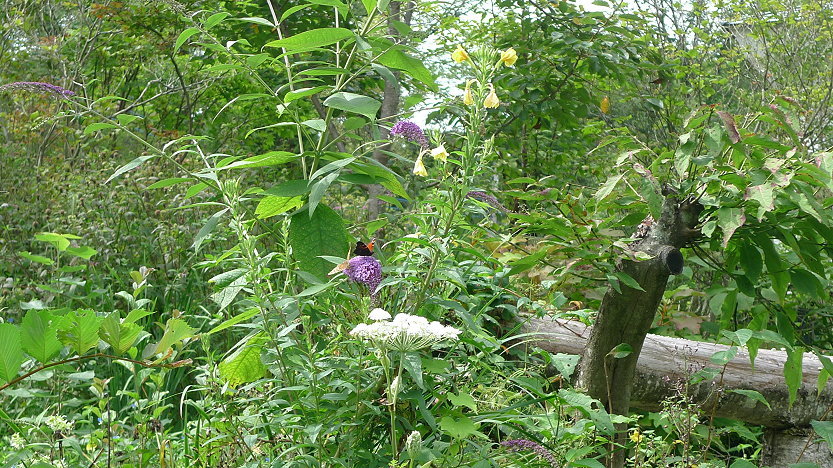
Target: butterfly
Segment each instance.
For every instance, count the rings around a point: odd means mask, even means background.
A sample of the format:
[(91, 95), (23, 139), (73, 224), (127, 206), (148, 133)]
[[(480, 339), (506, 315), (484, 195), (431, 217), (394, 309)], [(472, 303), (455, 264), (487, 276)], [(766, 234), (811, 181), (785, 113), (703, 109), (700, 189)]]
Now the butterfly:
[[(354, 256), (372, 256), (373, 254), (374, 242), (370, 242), (366, 244), (361, 241), (357, 241), (353, 249), (352, 254)], [(350, 258), (349, 258), (340, 264), (335, 266), (327, 275), (334, 275), (343, 271), (347, 268), (349, 264)]]

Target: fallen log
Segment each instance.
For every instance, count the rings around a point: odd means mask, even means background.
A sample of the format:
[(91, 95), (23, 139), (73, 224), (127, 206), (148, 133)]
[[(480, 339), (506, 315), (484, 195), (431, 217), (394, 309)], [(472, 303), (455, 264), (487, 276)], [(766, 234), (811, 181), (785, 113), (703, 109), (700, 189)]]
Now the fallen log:
[[(765, 462), (774, 467), (787, 466), (795, 461), (807, 441), (807, 436), (796, 436), (797, 430), (806, 434), (811, 420), (830, 419), (833, 402), (833, 383), (829, 383), (819, 392), (817, 387), (818, 377), (823, 364), (813, 354), (805, 354), (802, 363), (803, 373), (802, 382), (793, 405), (789, 406), (789, 394), (783, 374), (786, 352), (778, 350), (760, 349), (752, 365), (747, 349), (739, 348), (737, 354), (716, 378), (688, 386), (688, 395), (693, 403), (698, 404), (706, 415), (743, 421), (751, 424), (765, 426)], [(709, 360), (716, 352), (728, 350), (730, 346), (649, 334), (646, 338), (637, 362), (635, 379), (630, 399), (631, 406), (648, 411), (658, 411), (665, 399), (674, 395), (676, 382), (689, 378), (696, 372), (706, 367), (717, 367)], [(520, 332), (529, 335), (524, 342), (550, 352), (581, 355), (585, 348), (591, 328), (579, 322), (558, 319), (529, 317), (521, 324)], [(833, 457), (826, 444), (811, 443), (803, 453), (802, 460), (814, 462), (823, 467), (833, 467)], [(768, 401), (768, 405), (732, 390), (756, 390)]]

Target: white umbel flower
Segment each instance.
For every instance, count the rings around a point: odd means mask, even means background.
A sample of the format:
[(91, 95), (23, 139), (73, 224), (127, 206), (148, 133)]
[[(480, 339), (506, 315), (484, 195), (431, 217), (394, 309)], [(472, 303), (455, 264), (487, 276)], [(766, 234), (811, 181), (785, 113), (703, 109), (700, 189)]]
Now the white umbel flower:
[(74, 423), (67, 421), (64, 416), (60, 415), (55, 416), (51, 416), (47, 417), (44, 421), (47, 426), (53, 431), (67, 431), (72, 429)]
[(374, 308), (369, 315), (369, 319), (375, 321), (387, 320), (391, 319), (392, 315), (383, 309), (379, 308)]
[(403, 352), (414, 351), (439, 344), (444, 342), (457, 340), (461, 330), (448, 326), (443, 325), (436, 321), (429, 322), (425, 317), (404, 313), (399, 313), (390, 321), (384, 319), (368, 324), (359, 324), (350, 332), (351, 336), (374, 342), (378, 347)]
[(10, 446), (14, 449), (21, 449), (25, 447), (26, 443), (25, 441), (19, 433), (14, 433), (10, 438)]

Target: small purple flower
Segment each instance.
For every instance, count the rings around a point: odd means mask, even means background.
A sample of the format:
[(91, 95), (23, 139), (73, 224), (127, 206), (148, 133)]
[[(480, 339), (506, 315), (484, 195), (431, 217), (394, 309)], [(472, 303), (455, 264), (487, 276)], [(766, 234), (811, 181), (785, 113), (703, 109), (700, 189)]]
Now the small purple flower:
[(505, 212), (510, 211), (500, 203), (495, 196), (482, 191), (471, 191), (466, 194), (466, 198), (474, 199), (485, 203), (499, 210)]
[(33, 92), (45, 93), (64, 98), (68, 98), (74, 96), (76, 93), (62, 87), (48, 83), (42, 82), (13, 82), (0, 86), (0, 91), (5, 90), (23, 90)]
[(345, 275), (352, 281), (366, 285), (370, 291), (371, 296), (375, 296), (376, 290), (380, 283), (382, 278), (382, 267), (380, 262), (375, 258), (371, 256), (357, 256), (352, 258), (348, 261), (348, 265), (344, 270)]
[(410, 121), (404, 120), (405, 121), (400, 121), (393, 125), (390, 131), (390, 137), (401, 136), (410, 141), (418, 144), (423, 147), (427, 147), (429, 143), (428, 140), (420, 126)]
[(534, 451), (538, 457), (549, 462), (551, 466), (556, 467), (558, 466), (552, 453), (547, 449), (541, 445), (533, 441), (524, 439), (514, 439), (501, 442), (500, 445), (513, 452), (522, 451)]

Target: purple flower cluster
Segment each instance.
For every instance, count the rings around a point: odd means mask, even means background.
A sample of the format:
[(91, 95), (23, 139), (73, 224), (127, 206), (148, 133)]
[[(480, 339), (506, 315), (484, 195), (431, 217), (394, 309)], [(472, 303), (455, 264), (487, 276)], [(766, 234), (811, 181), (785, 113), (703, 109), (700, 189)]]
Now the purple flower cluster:
[(48, 83), (42, 82), (13, 82), (0, 86), (0, 91), (5, 90), (23, 90), (33, 92), (47, 93), (59, 97), (68, 98), (74, 96), (76, 93), (62, 87)]
[(533, 441), (524, 439), (513, 439), (511, 440), (503, 441), (500, 445), (513, 452), (520, 451), (531, 451), (535, 452), (537, 456), (549, 462), (551, 466), (556, 467), (558, 466), (552, 453), (547, 449), (541, 445)]
[(390, 131), (390, 137), (401, 136), (410, 141), (418, 144), (423, 147), (427, 147), (429, 144), (428, 140), (420, 126), (410, 121), (404, 120), (405, 121), (400, 121), (393, 125)]
[(474, 199), (485, 203), (499, 210), (505, 212), (510, 211), (500, 203), (495, 196), (482, 191), (471, 191), (466, 194), (466, 198)]
[(376, 290), (380, 283), (382, 278), (382, 267), (380, 262), (375, 258), (371, 256), (357, 256), (352, 258), (348, 261), (348, 265), (344, 270), (345, 275), (352, 281), (366, 285), (370, 291), (371, 296), (375, 296)]

